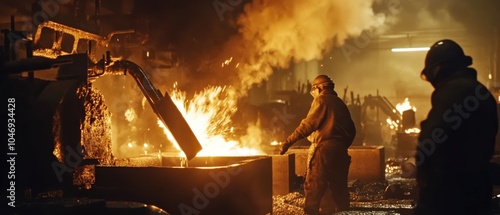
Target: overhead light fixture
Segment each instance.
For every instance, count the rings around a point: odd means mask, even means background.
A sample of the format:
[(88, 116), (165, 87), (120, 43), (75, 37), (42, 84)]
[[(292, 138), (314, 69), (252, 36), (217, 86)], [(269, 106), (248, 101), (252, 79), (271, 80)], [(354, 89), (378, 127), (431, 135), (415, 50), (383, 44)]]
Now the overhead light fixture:
[(412, 47), (410, 48), (392, 48), (391, 51), (394, 52), (414, 52), (423, 51), (427, 51), (431, 48), (429, 47)]

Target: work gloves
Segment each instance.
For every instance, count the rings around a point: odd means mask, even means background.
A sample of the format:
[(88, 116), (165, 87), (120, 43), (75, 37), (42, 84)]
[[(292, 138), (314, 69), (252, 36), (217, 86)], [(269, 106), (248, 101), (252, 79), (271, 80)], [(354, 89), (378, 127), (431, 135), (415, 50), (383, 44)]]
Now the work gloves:
[(286, 141), (285, 142), (281, 144), (280, 149), (280, 155), (284, 155), (293, 144), (293, 143)]

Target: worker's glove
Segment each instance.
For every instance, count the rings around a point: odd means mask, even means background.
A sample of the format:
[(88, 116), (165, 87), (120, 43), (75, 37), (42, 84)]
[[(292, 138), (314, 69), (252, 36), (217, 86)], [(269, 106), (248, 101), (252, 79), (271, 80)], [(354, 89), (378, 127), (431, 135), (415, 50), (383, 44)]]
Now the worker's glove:
[(281, 143), (280, 150), (280, 155), (284, 155), (293, 144), (294, 143), (291, 143), (287, 141), (285, 141), (282, 145)]

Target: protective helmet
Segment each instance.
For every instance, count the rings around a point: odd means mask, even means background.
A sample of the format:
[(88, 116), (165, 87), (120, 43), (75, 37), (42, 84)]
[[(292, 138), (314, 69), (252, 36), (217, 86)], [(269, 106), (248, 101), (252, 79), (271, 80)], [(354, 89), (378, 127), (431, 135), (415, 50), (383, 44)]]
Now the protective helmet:
[(329, 86), (333, 87), (334, 85), (333, 81), (332, 80), (329, 76), (325, 75), (319, 75), (314, 79), (312, 83), (312, 87), (317, 87), (321, 86), (326, 87), (324, 86)]
[(437, 74), (440, 67), (448, 67), (457, 68), (466, 67), (472, 64), (472, 58), (465, 55), (463, 49), (457, 43), (452, 40), (448, 39), (438, 41), (432, 45), (427, 53), (425, 60), (425, 67), (422, 71), (421, 74), (422, 77), (430, 80), (434, 79), (438, 74)]

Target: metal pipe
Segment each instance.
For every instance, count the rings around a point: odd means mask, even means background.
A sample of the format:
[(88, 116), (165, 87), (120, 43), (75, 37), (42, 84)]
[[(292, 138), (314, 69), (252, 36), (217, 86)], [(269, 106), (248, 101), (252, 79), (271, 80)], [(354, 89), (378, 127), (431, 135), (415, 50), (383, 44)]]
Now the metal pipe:
[(164, 97), (158, 89), (156, 89), (142, 68), (133, 62), (126, 60), (121, 60), (119, 61), (115, 61), (104, 69), (104, 75), (130, 74), (135, 80), (139, 87), (150, 104), (154, 112), (170, 131), (186, 156), (187, 160), (190, 160), (195, 157), (198, 152), (202, 149), (201, 145), (195, 135), (177, 107), (166, 92)]
[(115, 75), (119, 74), (120, 75), (126, 74), (127, 72), (134, 78), (138, 85), (141, 90), (148, 100), (149, 103), (153, 106), (157, 104), (163, 97), (160, 91), (155, 88), (145, 72), (136, 64), (130, 61), (126, 60), (115, 61), (110, 67), (109, 65), (104, 72), (105, 76), (107, 74)]

